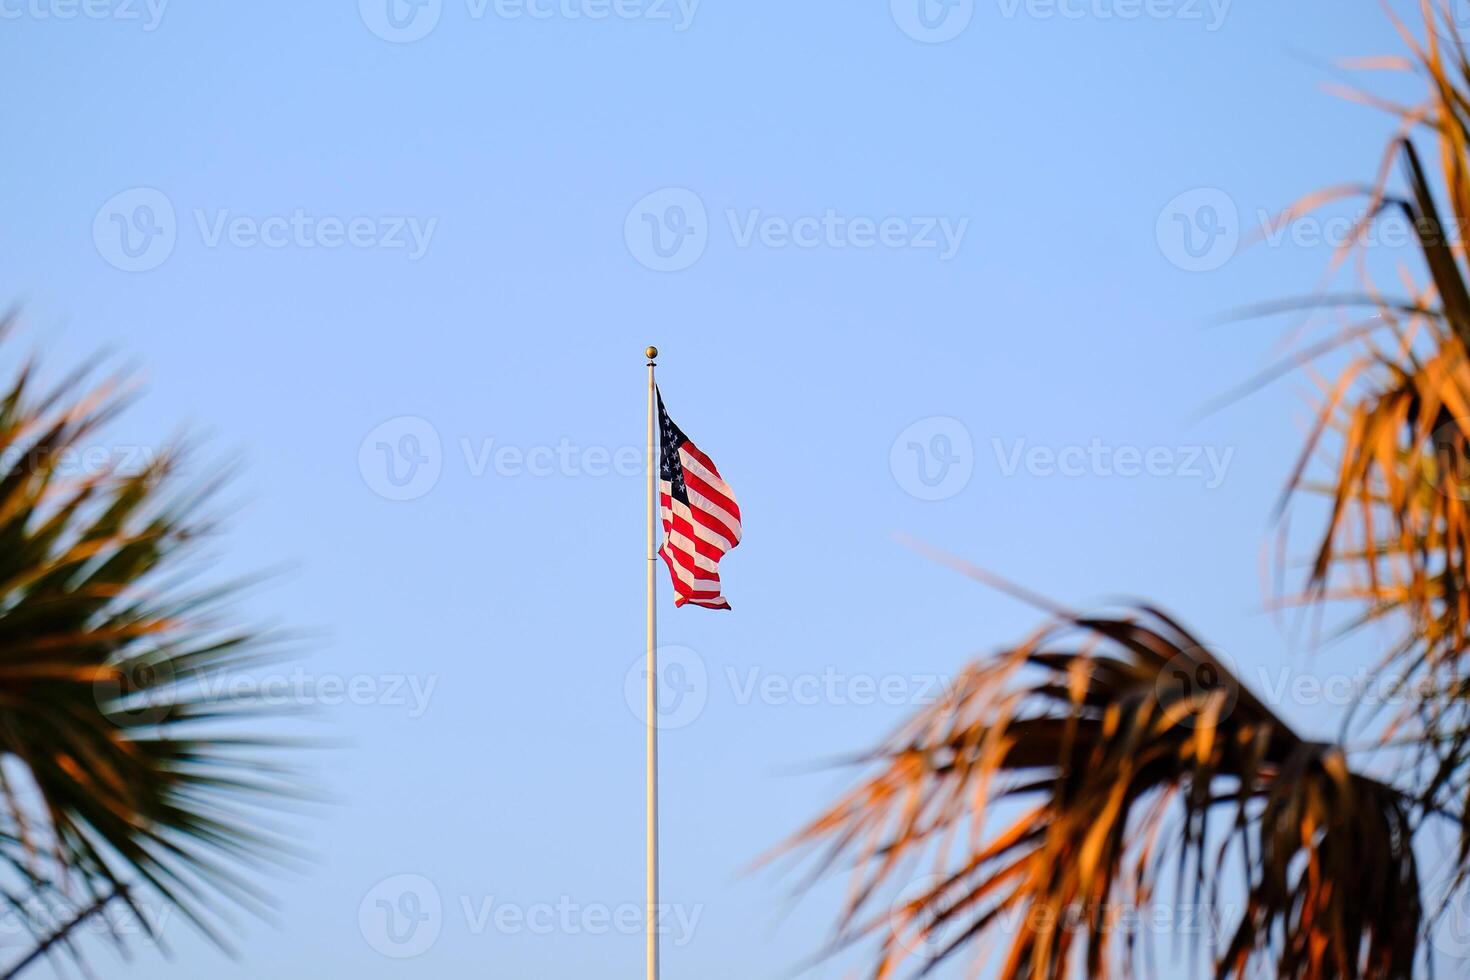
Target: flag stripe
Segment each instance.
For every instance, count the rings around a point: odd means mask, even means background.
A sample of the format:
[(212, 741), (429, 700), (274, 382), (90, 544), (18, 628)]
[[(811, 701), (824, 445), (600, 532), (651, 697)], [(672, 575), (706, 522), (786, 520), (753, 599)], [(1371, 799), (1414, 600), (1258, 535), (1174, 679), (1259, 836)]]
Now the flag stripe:
[(738, 540), (731, 538), (728, 529), (711, 517), (698, 510), (690, 510), (688, 515), (681, 515), (687, 520), (692, 517), (692, 526), (697, 536), (719, 550), (722, 554), (729, 551), (738, 544)]
[(706, 493), (717, 501), (738, 520), (740, 516), (739, 509), (734, 499), (733, 491), (703, 455), (691, 449), (692, 444), (687, 443), (681, 447), (686, 480), (692, 476), (706, 488)]
[(686, 473), (686, 490), (691, 506), (696, 506), (724, 526), (729, 532), (726, 536), (737, 544), (739, 540), (741, 531), (740, 517), (731, 513), (726, 500), (708, 489), (702, 482)]
[(681, 522), (683, 532), (711, 551), (707, 555), (717, 561), (736, 544), (728, 538), (726, 529), (716, 530), (696, 518), (691, 524), (691, 517), (695, 516), (683, 503), (678, 501), (680, 512), (676, 515), (672, 507), (674, 502), (666, 492), (662, 495), (661, 506), (662, 517), (666, 530), (675, 519)]
[(676, 585), (676, 598), (693, 599), (713, 599), (720, 598), (719, 581), (712, 582), (693, 580), (688, 579), (684, 569), (679, 568), (679, 574), (675, 575)]
[(672, 559), (672, 567), (675, 574), (687, 584), (696, 588), (706, 584), (717, 593), (719, 589), (719, 580), (718, 573), (707, 568), (701, 568), (695, 556), (679, 548), (672, 540), (666, 545), (666, 550)]
[(676, 521), (668, 533), (668, 543), (682, 551), (693, 555), (698, 565), (717, 575), (720, 553), (704, 542), (690, 538), (688, 526), (681, 526), (682, 521)]

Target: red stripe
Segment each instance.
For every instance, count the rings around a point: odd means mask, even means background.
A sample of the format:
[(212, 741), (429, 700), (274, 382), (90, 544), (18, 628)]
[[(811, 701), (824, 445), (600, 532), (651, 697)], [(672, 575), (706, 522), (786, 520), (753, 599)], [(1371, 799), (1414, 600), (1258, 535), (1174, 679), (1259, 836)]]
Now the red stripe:
[(671, 514), (663, 520), (666, 535), (672, 530), (678, 532), (693, 543), (695, 552), (717, 564), (728, 551), (698, 536), (692, 524), (675, 511), (669, 498), (664, 496), (663, 505)]
[[(738, 538), (724, 523), (700, 508), (691, 504), (688, 509), (692, 517), (702, 526), (708, 529), (729, 543), (729, 547), (720, 550), (719, 554), (714, 556), (716, 561), (732, 548), (739, 544)], [(674, 512), (673, 500), (665, 493), (661, 498), (662, 505), (672, 513)], [(665, 517), (664, 521), (666, 532), (670, 520)], [(685, 520), (675, 512), (674, 517), (679, 520)], [(719, 549), (719, 545), (711, 543), (711, 547)], [(693, 534), (686, 532), (689, 537), (697, 537)]]
[(729, 545), (728, 550), (739, 544), (739, 536), (721, 520), (709, 512), (691, 503), (688, 508), (692, 518), (701, 525), (727, 541)]
[[(660, 550), (660, 554), (669, 566), (676, 590), (687, 595), (702, 595), (715, 596), (719, 595), (720, 582), (718, 574), (697, 567), (689, 554), (681, 549), (666, 544)], [(692, 582), (687, 581), (678, 574), (677, 569), (687, 572)], [(708, 590), (699, 588), (708, 585)]]
[(667, 554), (666, 562), (670, 555), (677, 564), (688, 572), (690, 577), (697, 583), (707, 582), (712, 584), (718, 593), (719, 579), (718, 574), (697, 567), (692, 556), (683, 550), (666, 544), (664, 550)]
[(703, 466), (716, 476), (723, 479), (716, 466), (710, 458), (692, 442), (687, 440), (680, 446), (680, 450), (688, 452)]
[(688, 601), (702, 602), (719, 601), (723, 598), (718, 591), (700, 590), (675, 589), (676, 597)]
[(676, 578), (674, 591), (676, 599), (679, 603), (691, 601), (701, 604), (706, 604), (712, 602), (724, 602), (719, 590), (691, 590), (681, 585)]
[(713, 609), (721, 609), (728, 610), (731, 608), (728, 602), (723, 598), (713, 601), (704, 601), (687, 599), (680, 597), (676, 597), (675, 604), (676, 608), (685, 604), (691, 604)]
[(685, 469), (684, 476), (685, 484), (728, 513), (739, 523), (740, 514), (738, 505), (721, 491), (713, 487), (690, 471)]
[[(690, 456), (712, 474), (725, 488), (720, 490), (711, 486), (712, 495), (728, 503), (728, 509), (738, 517), (739, 513), (738, 503), (734, 500), (733, 493), (710, 459), (690, 443), (685, 443), (680, 450), (688, 451)], [(709, 484), (700, 474), (693, 474), (701, 483)], [(686, 465), (684, 474), (687, 478), (691, 475)]]

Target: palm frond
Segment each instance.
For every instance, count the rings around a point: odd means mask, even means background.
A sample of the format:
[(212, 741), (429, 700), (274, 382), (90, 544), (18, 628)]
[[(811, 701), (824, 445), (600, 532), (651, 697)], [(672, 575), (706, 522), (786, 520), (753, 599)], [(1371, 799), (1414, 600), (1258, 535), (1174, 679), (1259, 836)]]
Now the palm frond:
[[(1384, 655), (1380, 668), (1403, 676), (1409, 688), (1448, 692), (1463, 684), (1470, 641), (1470, 422), (1470, 259), (1463, 236), (1470, 228), (1470, 72), (1453, 19), (1442, 6), (1423, 3), (1427, 29), (1422, 43), (1396, 21), (1413, 57), (1372, 65), (1411, 72), (1423, 79), (1428, 93), (1418, 104), (1390, 109), (1400, 117), (1399, 132), (1387, 149), (1378, 179), (1367, 191), (1369, 221), (1392, 215), (1407, 221), (1428, 277), (1424, 284), (1407, 283), (1407, 298), (1385, 297), (1360, 265), (1364, 295), (1374, 301), (1382, 326), (1351, 338), (1361, 347), (1321, 389), (1313, 425), (1287, 487), (1290, 496), (1326, 494), (1328, 518), (1315, 546), (1304, 588), (1288, 598), (1315, 606), (1345, 598), (1361, 607), (1348, 626), (1385, 623), (1402, 632)], [(1388, 738), (1414, 727), (1423, 735), (1426, 802), (1443, 806), (1442, 793), (1463, 780), (1470, 740), (1457, 738), (1460, 711), (1444, 711), (1450, 702), (1414, 700), (1386, 728)], [(1435, 146), (1433, 173), (1416, 140), (1428, 138)], [(1401, 165), (1403, 191), (1390, 191), (1392, 161)], [(1312, 475), (1315, 462), (1331, 473), (1323, 488)]]
[[(819, 872), (850, 862), (853, 880), (839, 926), (839, 943), (871, 938), (879, 943), (874, 978), (923, 973), (997, 935), (1008, 942), (999, 973), (1004, 978), (1133, 975), (1146, 945), (1123, 923), (1169, 893), (1175, 907), (1230, 909), (1229, 894), (1247, 896), (1214, 960), (1218, 977), (1242, 977), (1258, 966), (1285, 977), (1409, 977), (1423, 918), (1410, 824), (1411, 802), (1391, 787), (1351, 771), (1340, 747), (1304, 740), (1239, 683), (1226, 665), (1175, 622), (1153, 609), (1123, 617), (1069, 617), (1049, 625), (1022, 644), (966, 668), (943, 701), (920, 713), (871, 755), (876, 772), (796, 835), (785, 848), (814, 859)], [(917, 889), (903, 886), (928, 865)]]
[(281, 742), (267, 738), (259, 703), (220, 702), (202, 679), (243, 670), (276, 653), (270, 636), (230, 625), (231, 587), (202, 590), (192, 585), (187, 555), (211, 526), (202, 513), (213, 487), (187, 494), (178, 485), (180, 456), (169, 451), (138, 472), (91, 471), (76, 465), (128, 399), (118, 378), (88, 388), (85, 371), (38, 392), (35, 365), (27, 365), (0, 395), (0, 871), (10, 871), (18, 890), (6, 893), (18, 904), (28, 893), (128, 903), (149, 892), (176, 906), (205, 933), (223, 944), (222, 920), (233, 906), (264, 913), (270, 907), (251, 870), (296, 853), (294, 843), (261, 820), (255, 807), (301, 791), (294, 772), (277, 764)]

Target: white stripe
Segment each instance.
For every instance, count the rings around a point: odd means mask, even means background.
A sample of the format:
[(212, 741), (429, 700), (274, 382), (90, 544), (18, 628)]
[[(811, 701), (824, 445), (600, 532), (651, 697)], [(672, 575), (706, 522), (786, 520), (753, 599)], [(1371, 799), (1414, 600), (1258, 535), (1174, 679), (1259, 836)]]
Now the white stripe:
[[(733, 549), (740, 541), (742, 530), (740, 521), (724, 509), (723, 506), (713, 501), (686, 483), (685, 492), (690, 504), (719, 521), (734, 534), (725, 550)], [(661, 492), (672, 497), (672, 489), (669, 481), (660, 481)]]
[(701, 554), (697, 551), (694, 543), (684, 535), (676, 530), (671, 530), (668, 535), (668, 541), (681, 551), (691, 556), (696, 566), (717, 576), (718, 572), (717, 562)]
[(694, 557), (698, 572), (691, 571), (685, 566), (676, 562), (674, 566), (682, 576), (694, 583), (706, 583), (706, 587), (718, 591), (719, 579), (717, 570), (712, 572), (699, 566), (698, 556), (675, 545), (666, 545), (664, 550), (688, 557)]
[(684, 590), (691, 592), (708, 592), (718, 594), (722, 591), (718, 577), (712, 579), (703, 579), (694, 577), (690, 571), (678, 562), (667, 557), (666, 562)]
[(739, 543), (742, 531), (740, 522), (718, 505), (686, 483), (685, 487), (690, 505), (713, 517), (726, 527), (731, 534), (732, 547)]
[[(738, 543), (738, 539), (733, 542), (724, 536), (694, 519), (692, 512), (680, 501), (674, 500), (670, 495), (670, 499), (680, 510), (679, 516), (690, 523), (694, 530), (696, 537), (719, 550), (722, 554), (729, 551)], [(661, 519), (666, 524), (671, 524), (673, 515), (669, 508), (663, 507), (661, 502)], [(668, 483), (663, 483), (662, 487), (665, 494), (669, 494)]]
[(722, 556), (734, 547), (737, 542), (732, 542), (719, 532), (696, 520), (691, 509), (681, 501), (674, 500), (674, 506), (679, 516), (688, 522), (694, 530), (696, 537), (719, 550)]
[(706, 468), (700, 460), (686, 450), (681, 448), (680, 453), (681, 462), (685, 468), (731, 501), (736, 501), (736, 497), (727, 483), (714, 472)]

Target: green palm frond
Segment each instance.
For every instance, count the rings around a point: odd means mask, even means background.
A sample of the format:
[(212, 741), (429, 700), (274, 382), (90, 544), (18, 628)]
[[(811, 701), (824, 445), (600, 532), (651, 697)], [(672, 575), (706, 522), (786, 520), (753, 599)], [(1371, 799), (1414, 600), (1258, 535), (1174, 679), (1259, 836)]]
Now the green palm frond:
[(19, 910), (30, 897), (66, 896), (78, 909), (92, 902), (134, 902), (146, 892), (174, 905), (211, 938), (223, 942), (222, 921), (233, 907), (264, 913), (270, 906), (251, 871), (295, 853), (293, 843), (256, 809), (300, 792), (295, 772), (278, 761), (284, 741), (267, 733), (260, 703), (218, 699), (218, 685), (201, 682), (248, 668), (277, 653), (271, 637), (230, 626), (227, 604), (235, 588), (198, 589), (187, 556), (211, 525), (201, 514), (214, 488), (186, 494), (178, 485), (179, 456), (167, 452), (136, 473), (84, 472), (75, 463), (127, 401), (115, 379), (90, 388), (82, 371), (49, 390), (39, 390), (34, 365), (27, 365), (0, 395), (0, 872), (9, 871), (4, 900)]

